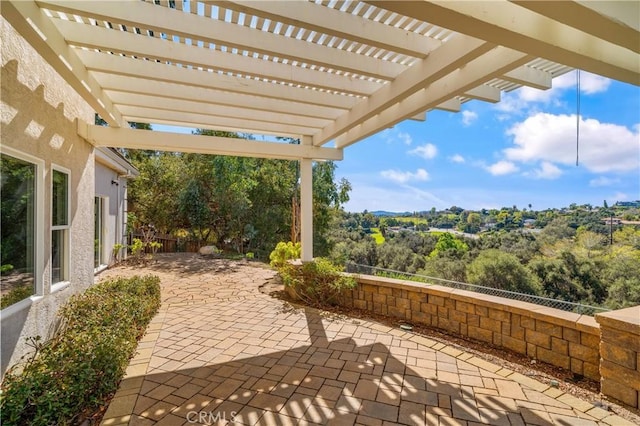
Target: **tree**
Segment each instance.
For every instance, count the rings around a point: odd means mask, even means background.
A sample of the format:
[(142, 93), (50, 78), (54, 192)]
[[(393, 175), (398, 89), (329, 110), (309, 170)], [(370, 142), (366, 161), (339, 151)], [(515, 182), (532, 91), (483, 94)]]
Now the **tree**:
[(327, 238), (326, 234), (332, 222), (340, 211), (341, 206), (349, 200), (348, 194), (351, 189), (351, 184), (344, 178), (335, 183), (335, 172), (336, 166), (334, 162), (330, 161), (318, 162), (313, 165), (313, 221), (314, 243), (313, 251), (315, 256), (327, 256), (331, 249), (330, 241)]
[(437, 242), (433, 251), (428, 255), (431, 257), (437, 257), (443, 255), (447, 255), (456, 257), (461, 258), (469, 249), (468, 245), (464, 242), (454, 237), (451, 233), (445, 232), (439, 238)]
[(516, 256), (494, 249), (482, 251), (474, 261), (469, 264), (466, 270), (468, 279), (470, 283), (522, 293), (535, 294), (539, 294), (539, 286), (535, 279), (531, 274), (519, 261)]

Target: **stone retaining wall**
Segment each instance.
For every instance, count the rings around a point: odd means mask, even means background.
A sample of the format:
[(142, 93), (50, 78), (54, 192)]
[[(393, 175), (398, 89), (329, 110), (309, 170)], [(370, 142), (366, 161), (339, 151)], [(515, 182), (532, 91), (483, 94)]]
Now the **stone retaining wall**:
[(640, 408), (639, 396), (640, 392), (640, 305), (629, 308), (596, 315), (596, 320), (599, 324), (601, 329), (600, 354), (601, 392), (635, 408)]
[(595, 380), (600, 380), (600, 325), (590, 316), (577, 314), (528, 303), (435, 285), (429, 286), (396, 279), (361, 275), (357, 277), (359, 287), (345, 293), (342, 303), (347, 306), (366, 310), (403, 319), (409, 322), (424, 324), (466, 337), (485, 342), (493, 346), (506, 348), (550, 364), (558, 366)]

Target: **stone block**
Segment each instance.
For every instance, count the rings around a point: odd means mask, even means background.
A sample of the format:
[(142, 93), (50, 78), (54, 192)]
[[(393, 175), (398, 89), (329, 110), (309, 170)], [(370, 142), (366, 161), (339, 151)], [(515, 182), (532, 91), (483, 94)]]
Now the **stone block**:
[(601, 380), (601, 392), (606, 395), (632, 407), (638, 408), (638, 391), (630, 388), (614, 380), (603, 377)]
[(576, 358), (571, 358), (570, 372), (571, 371), (577, 374), (584, 375), (583, 365), (584, 363), (583, 361)]
[(623, 385), (631, 388), (637, 391), (640, 391), (640, 371), (628, 369), (606, 360), (602, 360), (600, 364), (600, 373), (603, 378), (613, 380)]
[(439, 306), (438, 305), (438, 309), (437, 316), (441, 318), (448, 318), (449, 316), (449, 309), (445, 307)]
[(451, 319), (460, 323), (462, 323), (466, 324), (467, 322), (467, 315), (465, 312), (461, 312), (456, 310), (451, 310), (450, 313), (450, 319)]
[(575, 329), (564, 327), (563, 328), (563, 336), (562, 334), (563, 339), (567, 341), (576, 343), (580, 343), (580, 336), (581, 332)]
[(493, 333), (492, 331), (473, 326), (469, 325), (468, 328), (468, 335), (470, 338), (482, 341), (489, 343), (493, 343)]
[(568, 342), (565, 340), (552, 336), (551, 339), (551, 350), (559, 354), (564, 355), (568, 355)]
[(428, 298), (427, 294), (418, 292), (409, 292), (408, 295), (408, 299), (419, 302), (427, 302)]
[(540, 320), (536, 320), (535, 330), (552, 336), (558, 337), (562, 337), (562, 327), (558, 325), (548, 322)]
[(397, 288), (393, 288), (392, 291), (392, 295), (395, 297), (402, 297), (402, 289)]
[(535, 319), (526, 316), (522, 316), (520, 322), (522, 327), (525, 328), (535, 330)]
[(389, 287), (379, 287), (378, 289), (378, 293), (381, 294), (388, 295), (392, 295), (392, 289)]
[(375, 293), (365, 291), (364, 294), (364, 300), (366, 300), (368, 302), (373, 302), (373, 296)]
[(581, 339), (580, 343), (585, 346), (593, 348), (598, 348), (600, 344), (600, 336), (598, 335), (590, 334), (592, 333), (581, 332)]
[(395, 303), (395, 305), (397, 308), (406, 309), (404, 310), (412, 308), (411, 307), (411, 303), (409, 299), (405, 298), (396, 298)]
[(375, 285), (367, 284), (363, 284), (362, 287), (363, 291), (370, 293), (378, 293), (379, 286)]
[(488, 315), (488, 308), (483, 306), (480, 306), (476, 305), (475, 308), (475, 313), (480, 316), (484, 316), (487, 317)]
[(503, 346), (502, 341), (502, 334), (498, 332), (493, 332), (493, 345), (500, 347)]
[(354, 300), (354, 307), (360, 309), (365, 310), (367, 306), (366, 303), (366, 301), (362, 300)]
[(637, 369), (637, 353), (618, 346), (610, 345), (612, 344), (603, 343), (600, 347), (601, 358), (610, 361), (628, 369), (635, 370)]
[(599, 351), (595, 349), (571, 342), (569, 342), (569, 355), (572, 357), (577, 358), (590, 363), (597, 364), (600, 358)]
[(386, 301), (386, 296), (382, 294), (377, 293), (372, 295), (372, 301), (375, 303), (386, 304), (387, 300)]
[(410, 309), (414, 312), (420, 312), (421, 308), (421, 302), (415, 300), (411, 300), (411, 305)]
[(524, 340), (525, 332), (525, 328), (515, 324), (511, 325), (510, 333), (511, 337), (518, 339)]
[(388, 306), (388, 315), (390, 315), (399, 318), (406, 319), (406, 310), (402, 308), (398, 308), (394, 306)]
[(538, 346), (537, 351), (537, 359), (552, 365), (558, 366), (565, 369), (570, 369), (570, 360), (569, 356), (560, 354), (551, 350), (546, 349)]
[(530, 357), (531, 358), (536, 358), (537, 348), (537, 346), (531, 343), (527, 343), (527, 350), (526, 355)]
[(510, 320), (511, 315), (509, 311), (499, 309), (489, 308), (488, 313), (490, 318), (500, 321), (507, 322), (511, 321)]
[(388, 308), (386, 304), (387, 303), (381, 303), (373, 302), (373, 309), (374, 313), (380, 314), (383, 315), (387, 315), (388, 313)]
[(450, 298), (445, 298), (445, 304), (444, 306), (450, 309), (455, 309), (455, 300)]
[(456, 301), (455, 307), (457, 311), (458, 311), (470, 314), (475, 314), (475, 305), (471, 303), (467, 302), (460, 301)]
[(525, 334), (525, 341), (532, 344), (548, 349), (551, 349), (551, 336), (544, 333), (538, 332), (531, 329), (527, 328)]
[(459, 327), (460, 323), (451, 319), (440, 317), (438, 317), (438, 327), (459, 334)]
[(638, 336), (631, 333), (627, 333), (618, 330), (605, 327), (601, 327), (601, 338), (603, 342), (611, 343), (617, 346), (620, 346), (636, 352), (640, 352), (640, 339)]
[(601, 374), (600, 376), (600, 371), (599, 364), (594, 364), (586, 362), (584, 362), (583, 365), (583, 375), (588, 378), (595, 380), (600, 380)]
[(412, 311), (412, 321), (427, 325), (431, 325), (431, 316), (427, 313), (422, 312), (413, 310), (415, 311)]
[(461, 323), (460, 326), (460, 334), (464, 336), (468, 336), (468, 325), (463, 323)]
[(513, 351), (518, 353), (525, 354), (526, 352), (526, 342), (522, 339), (514, 338), (510, 336), (502, 334), (502, 346), (503, 346)]
[(396, 297), (387, 295), (386, 300), (387, 305), (390, 306), (395, 306)]
[(480, 320), (480, 327), (484, 329), (491, 330), (491, 331), (501, 333), (502, 329), (500, 321), (492, 319), (488, 317), (481, 317)]
[(467, 324), (470, 325), (478, 327), (480, 326), (480, 316), (473, 314), (468, 314), (467, 317)]
[(428, 303), (421, 303), (421, 309), (420, 307), (421, 312), (427, 313), (433, 315), (437, 314), (438, 307), (439, 306), (434, 304)]
[(429, 303), (438, 306), (444, 306), (445, 302), (445, 299), (442, 297), (441, 296), (429, 295), (428, 297)]

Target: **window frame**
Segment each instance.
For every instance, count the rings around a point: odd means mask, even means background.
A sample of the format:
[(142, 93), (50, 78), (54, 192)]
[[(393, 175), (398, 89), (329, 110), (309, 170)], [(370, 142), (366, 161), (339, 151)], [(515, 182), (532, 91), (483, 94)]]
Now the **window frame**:
[[(49, 271), (51, 287), (51, 293), (65, 287), (69, 284), (70, 246), (71, 210), (71, 170), (53, 163), (51, 165), (51, 182), (50, 187), (51, 191), (50, 204), (50, 224), (51, 228), (50, 239), (50, 252), (49, 256), (50, 264), (50, 271)], [(53, 225), (53, 200), (54, 172), (64, 173), (67, 177), (66, 200), (66, 225)], [(62, 231), (62, 235), (63, 239), (62, 244), (64, 256), (60, 268), (60, 280), (54, 283), (53, 280), (53, 231)]]
[(38, 212), (44, 212), (45, 200), (45, 161), (42, 159), (5, 145), (0, 143), (0, 153), (35, 165), (35, 174), (34, 178), (35, 194), (34, 235), (34, 258), (33, 262), (34, 266), (34, 294), (1, 310), (3, 317), (11, 314), (20, 310), (43, 297), (44, 293), (44, 268), (45, 264), (44, 260), (45, 246), (44, 242), (45, 228), (45, 221), (44, 214), (38, 214)]

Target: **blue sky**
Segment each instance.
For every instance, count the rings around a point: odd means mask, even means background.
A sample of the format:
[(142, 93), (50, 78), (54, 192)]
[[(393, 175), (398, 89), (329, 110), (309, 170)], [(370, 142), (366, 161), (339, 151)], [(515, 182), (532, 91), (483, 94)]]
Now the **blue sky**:
[[(348, 179), (353, 187), (345, 210), (356, 212), (382, 210), (399, 212), (449, 208), (454, 205), (468, 209), (496, 208), (515, 205), (519, 208), (527, 208), (530, 203), (535, 210), (567, 206), (571, 203), (601, 205), (605, 199), (608, 203), (640, 199), (640, 88), (581, 71), (579, 163), (576, 167), (576, 73), (571, 72), (553, 80), (553, 88), (545, 91), (529, 88), (523, 88), (503, 94), (501, 102), (494, 104), (477, 101), (466, 102), (459, 113), (431, 111), (424, 122), (408, 120), (345, 149), (343, 161), (338, 162), (337, 177)], [(176, 129), (157, 125), (153, 129), (172, 131)]]
[(537, 210), (567, 206), (571, 203), (601, 205), (605, 199), (609, 203), (640, 199), (640, 88), (586, 73), (581, 71), (579, 164), (576, 168), (576, 73), (572, 72), (554, 79), (553, 88), (545, 91), (525, 87), (502, 95), (501, 103), (494, 104), (474, 100), (463, 104), (461, 112), (431, 111), (424, 122), (406, 121), (345, 149), (345, 159), (338, 164), (338, 176), (347, 178), (352, 184), (351, 200), (346, 206), (347, 211), (382, 210), (402, 212), (446, 208), (454, 205), (469, 209), (498, 208), (503, 206), (532, 207)]

